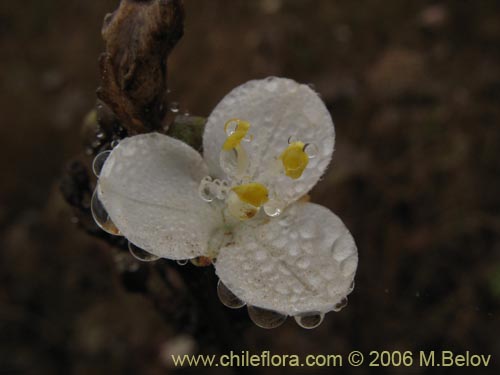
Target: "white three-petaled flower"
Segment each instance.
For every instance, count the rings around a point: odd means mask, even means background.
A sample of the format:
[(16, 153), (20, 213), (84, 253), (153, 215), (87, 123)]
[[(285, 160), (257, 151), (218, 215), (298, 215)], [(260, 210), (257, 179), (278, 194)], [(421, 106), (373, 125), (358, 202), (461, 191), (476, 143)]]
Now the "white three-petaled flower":
[(340, 219), (327, 208), (300, 199), (317, 183), (330, 162), (334, 147), (335, 132), (330, 114), (317, 94), (309, 87), (288, 79), (272, 77), (248, 82), (230, 92), (218, 105), (208, 118), (203, 138), (204, 156), (179, 140), (156, 133), (139, 135), (124, 139), (110, 154), (103, 166), (98, 180), (97, 195), (119, 232), (133, 244), (158, 257), (180, 260), (204, 256), (212, 259), (218, 276), (230, 292), (249, 305), (298, 318), (322, 314), (338, 309), (352, 289), (358, 258), (354, 240)]

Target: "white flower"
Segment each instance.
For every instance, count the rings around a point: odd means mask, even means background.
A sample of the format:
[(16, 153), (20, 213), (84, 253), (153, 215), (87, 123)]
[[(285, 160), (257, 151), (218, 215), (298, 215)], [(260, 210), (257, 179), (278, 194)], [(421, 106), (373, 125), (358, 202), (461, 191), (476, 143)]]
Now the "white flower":
[(261, 326), (277, 326), (285, 315), (295, 316), (300, 325), (309, 328), (319, 325), (325, 312), (341, 309), (351, 291), (358, 261), (356, 245), (349, 232), (340, 219), (326, 208), (300, 199), (315, 185), (329, 164), (333, 151), (335, 134), (330, 114), (317, 94), (309, 87), (288, 79), (272, 78), (248, 82), (236, 88), (223, 99), (208, 118), (203, 138), (204, 156), (183, 142), (161, 134), (151, 133), (126, 138), (109, 154), (100, 172), (97, 189), (98, 197), (118, 231), (136, 246), (158, 257), (180, 260), (204, 256), (213, 259), (216, 272), (222, 283), (218, 289), (222, 300), (234, 308), (248, 303), (250, 316)]

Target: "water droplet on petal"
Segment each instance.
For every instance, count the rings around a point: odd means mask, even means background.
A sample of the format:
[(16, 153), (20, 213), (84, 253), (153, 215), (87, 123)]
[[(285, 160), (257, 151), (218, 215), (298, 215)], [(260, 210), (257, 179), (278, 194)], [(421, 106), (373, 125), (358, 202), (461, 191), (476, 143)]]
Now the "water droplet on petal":
[(257, 307), (248, 305), (247, 308), (250, 319), (258, 326), (266, 329), (270, 329), (278, 327), (284, 323), (287, 317), (287, 316), (278, 312)]
[(233, 134), (236, 130), (238, 125), (238, 120), (233, 120), (228, 122), (227, 122), (224, 129), (226, 134), (229, 136)]
[(312, 159), (316, 157), (318, 153), (318, 148), (315, 144), (309, 143), (305, 145), (304, 150), (304, 151), (310, 159)]
[(298, 141), (297, 137), (295, 136), (290, 136), (288, 139), (288, 144), (291, 144)]
[(200, 198), (206, 202), (212, 202), (214, 198), (214, 193), (213, 195), (211, 184), (212, 186), (212, 180), (209, 176), (205, 176), (200, 183), (198, 191)]
[(97, 190), (95, 190), (92, 196), (91, 203), (91, 210), (94, 220), (99, 227), (106, 232), (113, 235), (120, 235), (120, 231), (118, 229), (114, 224), (110, 218), (101, 202), (98, 197)]
[(263, 207), (264, 211), (267, 215), (271, 217), (275, 217), (279, 216), (282, 212), (284, 208), (284, 204), (280, 201), (275, 199), (272, 199), (265, 203)]
[(228, 307), (233, 309), (237, 309), (243, 307), (246, 303), (240, 299), (235, 295), (225, 286), (221, 280), (219, 280), (217, 286), (217, 293), (220, 300), (224, 305)]
[(184, 259), (182, 260), (178, 260), (176, 261), (178, 265), (183, 266), (185, 266), (189, 261), (189, 259)]
[(128, 244), (129, 251), (133, 257), (140, 261), (147, 262), (158, 260), (161, 257), (159, 257), (144, 250), (130, 242)]
[(338, 312), (342, 310), (343, 308), (347, 306), (348, 302), (348, 301), (347, 297), (344, 297), (343, 299), (334, 306), (333, 311)]
[(314, 312), (315, 313), (310, 313), (299, 315), (294, 317), (297, 324), (303, 328), (308, 329), (312, 329), (317, 327), (323, 322), (325, 314), (324, 313)]
[(179, 103), (174, 101), (170, 103), (169, 108), (171, 112), (175, 113), (179, 112)]
[(100, 153), (94, 158), (92, 166), (93, 172), (96, 176), (98, 178), (100, 174), (103, 166), (105, 162), (109, 156), (111, 152), (112, 151), (107, 150)]

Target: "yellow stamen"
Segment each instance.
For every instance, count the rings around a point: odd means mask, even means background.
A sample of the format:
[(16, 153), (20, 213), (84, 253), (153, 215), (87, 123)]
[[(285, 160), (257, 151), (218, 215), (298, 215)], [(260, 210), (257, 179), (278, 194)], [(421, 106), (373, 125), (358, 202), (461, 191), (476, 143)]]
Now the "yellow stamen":
[(223, 129), (227, 132), (227, 128), (231, 123), (236, 122), (236, 128), (234, 132), (228, 136), (222, 147), (222, 151), (229, 151), (235, 149), (240, 144), (243, 139), (247, 134), (250, 127), (250, 123), (239, 119), (232, 119), (227, 121)]
[(259, 183), (254, 182), (252, 183), (244, 184), (233, 187), (232, 189), (237, 195), (240, 200), (251, 205), (255, 207), (260, 207), (269, 200), (267, 188), (263, 185)]
[(306, 152), (304, 151), (305, 145), (303, 142), (297, 141), (290, 144), (285, 151), (281, 154), (280, 159), (282, 162), (284, 169), (286, 175), (292, 179), (296, 179), (300, 178), (303, 172), (307, 166), (309, 161), (309, 158)]

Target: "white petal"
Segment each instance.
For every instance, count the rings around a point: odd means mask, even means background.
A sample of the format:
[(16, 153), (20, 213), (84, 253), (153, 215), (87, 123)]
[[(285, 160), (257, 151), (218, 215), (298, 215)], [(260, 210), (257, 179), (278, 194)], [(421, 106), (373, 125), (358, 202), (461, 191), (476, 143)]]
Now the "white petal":
[[(232, 90), (217, 106), (208, 118), (203, 139), (204, 156), (212, 175), (223, 179), (224, 173), (220, 167), (219, 160), (222, 145), (227, 136), (224, 132), (224, 125), (229, 119), (237, 118), (251, 122), (250, 132), (254, 138), (251, 142), (242, 142), (249, 155), (252, 168), (250, 175), (253, 180), (266, 184), (271, 181), (277, 185), (277, 189), (282, 200), (287, 203), (295, 200), (309, 191), (317, 182), (329, 164), (333, 152), (335, 135), (333, 123), (330, 114), (319, 96), (308, 86), (289, 79), (272, 77), (266, 79), (250, 81)], [(290, 136), (303, 142), (314, 144), (317, 149), (317, 156), (311, 159), (302, 176), (295, 181), (276, 170), (276, 160), (287, 147)]]
[(221, 249), (215, 264), (217, 274), (222, 281), (235, 295), (248, 304), (290, 315), (297, 315), (310, 312), (318, 312), (325, 313), (334, 309), (351, 291), (358, 260), (356, 245), (351, 235), (340, 219), (326, 208), (315, 204), (298, 202), (290, 206), (288, 210), (277, 219), (273, 219), (252, 229), (249, 225), (238, 228), (234, 240)]
[(113, 150), (103, 166), (98, 183), (98, 194), (111, 219), (123, 235), (135, 245), (158, 256), (173, 259), (186, 259), (206, 254), (209, 238), (216, 225), (220, 225), (222, 219), (219, 213), (198, 196), (198, 187), (201, 179), (208, 174), (207, 168), (198, 152), (179, 140), (160, 134), (152, 133), (126, 138)]

